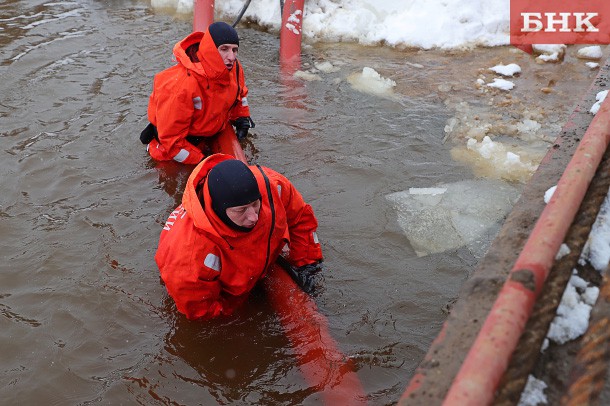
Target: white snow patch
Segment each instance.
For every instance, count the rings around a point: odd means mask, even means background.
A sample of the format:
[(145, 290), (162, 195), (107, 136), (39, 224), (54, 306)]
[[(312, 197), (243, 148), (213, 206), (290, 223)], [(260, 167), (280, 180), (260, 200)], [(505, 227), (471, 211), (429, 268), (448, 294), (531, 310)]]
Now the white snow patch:
[(548, 204), (552, 197), (557, 187), (557, 185), (553, 186), (546, 191), (544, 195), (544, 201), (547, 205)]
[(609, 90), (603, 90), (605, 91), (601, 91), (596, 94), (596, 101), (592, 107), (591, 106), (590, 113), (591, 113), (595, 115), (599, 110), (608, 93)]
[(586, 62), (585, 65), (591, 69), (595, 69), (599, 67), (600, 66), (599, 63), (593, 62)]
[(527, 383), (522, 393), (518, 406), (536, 406), (540, 404), (547, 404), (547, 398), (543, 391), (547, 388), (547, 384), (543, 381), (538, 379), (529, 374)]
[(548, 332), (547, 337), (557, 343), (562, 344), (575, 339), (583, 335), (588, 327), (590, 314), (592, 307), (599, 293), (599, 288), (594, 286), (588, 287), (586, 281), (576, 275), (572, 275), (561, 300), (556, 316), (551, 325)]
[(514, 63), (512, 63), (508, 65), (497, 65), (489, 69), (492, 71), (503, 76), (507, 77), (511, 77), (515, 75), (516, 74), (521, 72), (521, 70), (520, 66)]
[(513, 82), (504, 79), (498, 78), (494, 78), (493, 82), (486, 85), (489, 87), (497, 88), (503, 90), (507, 91), (513, 89), (515, 85), (514, 84)]
[(602, 51), (600, 46), (596, 45), (597, 46), (589, 46), (581, 48), (577, 51), (577, 56), (578, 58), (587, 59), (599, 59), (603, 56)]
[(567, 244), (563, 243), (562, 243), (555, 257), (556, 260), (559, 260), (569, 254), (571, 251)]

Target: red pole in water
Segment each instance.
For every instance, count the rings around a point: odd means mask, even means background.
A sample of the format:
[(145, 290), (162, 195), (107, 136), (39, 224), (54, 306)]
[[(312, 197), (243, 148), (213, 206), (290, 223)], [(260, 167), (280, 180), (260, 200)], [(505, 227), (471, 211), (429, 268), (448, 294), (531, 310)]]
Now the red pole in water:
[(280, 30), (280, 65), (282, 73), (291, 75), (300, 68), (301, 62), (302, 23), (304, 12), (304, 0), (288, 0), (284, 3), (282, 18), (282, 24)]
[(300, 289), (287, 273), (276, 263), (271, 269), (264, 281), (264, 286), (271, 302), (277, 313), (284, 330), (291, 344), (301, 370), (308, 384), (314, 388), (321, 396), (322, 404), (330, 406), (340, 405), (345, 406), (366, 404), (366, 394), (355, 371), (355, 364), (339, 350), (335, 341), (329, 332), (327, 319), (319, 313), (314, 300)]
[(476, 339), (468, 353), (445, 398), (443, 405), (448, 406), (475, 405), (487, 405), (492, 403), (497, 386), (508, 364), (554, 261), (555, 257), (580, 206), (590, 183), (610, 142), (610, 98), (607, 98), (589, 126), (573, 156), (561, 177), (552, 198), (542, 212), (499, 294)]
[(214, 8), (215, 0), (194, 0), (193, 17), (193, 31), (200, 31), (205, 32), (207, 28), (210, 24), (214, 22)]

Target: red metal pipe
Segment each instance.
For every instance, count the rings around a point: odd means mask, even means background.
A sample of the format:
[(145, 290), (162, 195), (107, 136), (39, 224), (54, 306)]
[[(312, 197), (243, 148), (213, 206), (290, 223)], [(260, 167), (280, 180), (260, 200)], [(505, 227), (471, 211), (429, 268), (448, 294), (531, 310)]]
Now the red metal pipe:
[(472, 405), (488, 405), (493, 402), (494, 393), (520, 337), (554, 261), (556, 255), (578, 210), (590, 183), (610, 142), (610, 98), (607, 98), (589, 126), (573, 156), (561, 177), (551, 200), (544, 209), (500, 292), (476, 339), (468, 353), (445, 398), (443, 405), (453, 406)]
[(301, 65), (302, 22), (304, 14), (304, 0), (287, 0), (284, 5), (282, 17), (282, 24), (280, 28), (280, 68), (282, 73), (286, 75), (291, 75), (299, 69)]
[(216, 153), (223, 153), (232, 155), (236, 158), (247, 164), (247, 159), (243, 150), (237, 138), (235, 131), (231, 125), (227, 125), (220, 133), (210, 139), (209, 144), (212, 151)]
[(200, 31), (205, 32), (210, 24), (214, 22), (214, 12), (215, 0), (194, 0), (193, 19), (193, 31)]
[(280, 321), (296, 355), (301, 371), (309, 385), (315, 388), (322, 398), (322, 403), (329, 406), (342, 405), (362, 405), (366, 403), (366, 395), (357, 376), (354, 363), (339, 350), (329, 331), (327, 319), (319, 313), (316, 305), (312, 298), (301, 290), (284, 270), (276, 264), (272, 267), (264, 281), (264, 286), (271, 302), (278, 314)]

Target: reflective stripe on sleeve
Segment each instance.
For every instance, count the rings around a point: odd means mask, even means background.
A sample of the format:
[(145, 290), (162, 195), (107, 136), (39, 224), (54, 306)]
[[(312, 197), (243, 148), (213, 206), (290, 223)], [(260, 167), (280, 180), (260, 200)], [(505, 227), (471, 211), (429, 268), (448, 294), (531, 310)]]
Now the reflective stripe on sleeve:
[(316, 232), (313, 232), (312, 235), (314, 242), (314, 243), (318, 244), (319, 242), (318, 237)]
[(247, 97), (243, 97), (241, 103), (243, 107), (249, 106), (248, 105)]
[(182, 162), (188, 158), (189, 154), (189, 153), (187, 150), (183, 149), (181, 149), (179, 153), (174, 156), (173, 159), (178, 162)]

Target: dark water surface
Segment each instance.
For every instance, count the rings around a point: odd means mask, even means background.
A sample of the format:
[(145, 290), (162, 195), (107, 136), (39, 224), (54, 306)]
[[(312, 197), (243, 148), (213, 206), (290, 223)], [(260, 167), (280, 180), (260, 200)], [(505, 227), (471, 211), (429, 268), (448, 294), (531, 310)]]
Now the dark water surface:
[[(0, 121), (2, 192), (0, 199), (0, 232), (3, 240), (0, 279), (0, 398), (3, 404), (182, 404), (262, 404), (271, 405), (318, 404), (318, 395), (304, 381), (278, 321), (261, 291), (254, 292), (246, 308), (230, 319), (203, 323), (189, 322), (177, 313), (161, 284), (153, 258), (162, 224), (181, 196), (181, 188), (190, 168), (152, 163), (137, 138), (146, 123), (146, 109), (154, 73), (171, 65), (172, 45), (190, 32), (191, 22), (153, 11), (148, 3), (127, 1), (75, 1), (7, 0), (0, 5)], [(318, 75), (322, 80), (300, 81), (297, 88), (283, 87), (277, 72), (278, 35), (242, 26), (240, 58), (245, 66), (253, 117), (257, 125), (245, 147), (251, 161), (274, 168), (291, 178), (317, 213), (327, 268), (325, 288), (315, 299), (342, 351), (353, 359), (371, 404), (396, 403), (445, 318), (444, 310), (479, 259), (467, 247), (417, 258), (384, 196), (413, 187), (426, 187), (473, 178), (471, 169), (451, 158), (452, 142), (443, 143), (444, 129), (458, 97), (488, 108), (473, 87), (477, 69), (491, 66), (512, 53), (505, 49), (482, 50), (462, 55), (402, 51), (335, 44), (307, 46), (304, 59), (308, 66), (331, 59), (340, 71)], [(396, 97), (385, 98), (354, 91), (345, 78), (368, 65), (397, 81)], [(575, 103), (559, 95), (545, 103), (553, 122), (561, 124), (561, 113)], [(590, 75), (583, 71), (570, 85), (585, 87)]]

